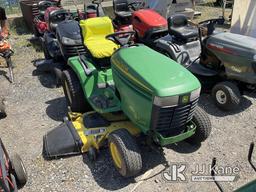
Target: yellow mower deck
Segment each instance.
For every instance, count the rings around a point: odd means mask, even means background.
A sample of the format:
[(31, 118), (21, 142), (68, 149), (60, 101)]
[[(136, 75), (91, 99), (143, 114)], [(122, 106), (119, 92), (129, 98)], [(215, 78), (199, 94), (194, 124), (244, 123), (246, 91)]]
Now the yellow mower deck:
[(116, 115), (109, 114), (103, 115), (104, 119), (105, 119), (110, 122), (110, 126), (104, 127), (85, 128), (85, 122), (84, 124), (83, 120), (84, 115), (95, 113), (96, 112), (92, 112), (84, 114), (79, 113), (75, 113), (71, 112), (73, 113), (69, 113), (69, 117), (81, 140), (83, 144), (81, 150), (82, 153), (88, 152), (89, 148), (92, 147), (98, 150), (104, 143), (106, 139), (108, 139), (109, 134), (119, 129), (126, 129), (132, 135), (136, 136), (140, 134), (140, 130), (133, 125), (125, 116), (121, 114), (119, 115), (114, 114)]

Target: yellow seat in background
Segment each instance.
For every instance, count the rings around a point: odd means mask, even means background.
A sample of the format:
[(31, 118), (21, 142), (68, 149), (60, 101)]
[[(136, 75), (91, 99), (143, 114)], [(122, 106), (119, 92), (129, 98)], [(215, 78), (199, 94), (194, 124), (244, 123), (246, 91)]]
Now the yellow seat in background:
[(94, 57), (99, 59), (112, 56), (115, 50), (119, 48), (119, 46), (112, 41), (107, 39), (106, 38), (107, 35), (114, 33), (114, 30), (111, 19), (108, 17), (95, 17), (97, 18), (92, 18), (85, 20), (80, 21), (80, 25), (82, 32), (83, 37), (84, 39), (84, 43), (85, 45), (92, 55)]

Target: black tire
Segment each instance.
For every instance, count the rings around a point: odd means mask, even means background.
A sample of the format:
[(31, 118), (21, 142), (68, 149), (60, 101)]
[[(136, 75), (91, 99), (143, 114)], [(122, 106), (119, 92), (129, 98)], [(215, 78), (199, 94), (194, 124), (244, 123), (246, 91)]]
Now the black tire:
[(50, 54), (47, 48), (46, 41), (45, 43), (45, 38), (43, 38), (42, 43), (42, 47), (45, 59), (48, 59), (46, 60), (51, 59), (52, 59)]
[(3, 102), (3, 101), (0, 100), (0, 119), (5, 118), (7, 115), (5, 110), (5, 106)]
[(69, 107), (70, 105), (71, 111), (76, 112), (84, 113), (85, 112), (91, 111), (92, 109), (88, 102), (87, 102), (85, 98), (84, 93), (80, 84), (80, 82), (74, 71), (72, 69), (68, 69), (62, 72), (62, 84), (67, 103)]
[(36, 27), (36, 24), (32, 24), (33, 26), (33, 32), (35, 37), (40, 37), (41, 35)]
[(196, 130), (195, 134), (191, 137), (187, 139), (188, 142), (194, 144), (199, 144), (204, 141), (210, 136), (211, 130), (212, 129), (211, 122), (208, 115), (203, 109), (198, 106), (199, 107), (196, 107), (192, 121), (196, 126)]
[(212, 92), (212, 96), (216, 105), (222, 110), (227, 111), (233, 110), (237, 108), (238, 108), (239, 105), (241, 101), (241, 94), (239, 88), (234, 83), (226, 81), (227, 82), (223, 82), (219, 83), (213, 87)]
[[(142, 160), (140, 150), (135, 140), (131, 134), (125, 129), (120, 129), (111, 133), (108, 138), (110, 154), (112, 158), (114, 164), (119, 173), (124, 177), (131, 177), (136, 175), (141, 171), (142, 167)], [(121, 159), (121, 167), (118, 167), (112, 155), (112, 151), (111, 145), (113, 145), (113, 144), (116, 146), (117, 150), (120, 155)]]
[(11, 158), (11, 163), (13, 170), (13, 171), (16, 181), (18, 189), (22, 188), (26, 183), (27, 181), (27, 173), (23, 163), (19, 155), (18, 154), (14, 154)]
[(223, 0), (216, 0), (216, 4), (219, 6), (222, 6), (223, 4)]
[(97, 152), (95, 148), (91, 147), (90, 147), (87, 153), (88, 157), (88, 158), (90, 161), (91, 162), (95, 162), (97, 158)]

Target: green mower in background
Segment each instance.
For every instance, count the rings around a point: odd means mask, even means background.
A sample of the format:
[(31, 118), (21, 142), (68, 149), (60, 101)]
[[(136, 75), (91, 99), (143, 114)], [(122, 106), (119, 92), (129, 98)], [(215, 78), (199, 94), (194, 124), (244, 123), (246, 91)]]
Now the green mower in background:
[[(165, 56), (143, 45), (129, 43), (133, 36), (133, 32), (119, 32), (115, 33), (110, 18), (104, 17), (88, 19), (80, 22), (85, 45), (89, 51), (88, 55), (69, 58), (68, 63), (70, 68), (63, 72), (62, 82), (67, 102), (70, 107), (69, 120), (64, 123), (71, 133), (76, 135), (74, 140), (79, 141), (76, 147), (68, 146), (68, 139), (64, 139), (66, 144), (56, 144), (57, 131), (51, 131), (44, 137), (44, 154), (49, 158), (71, 154), (79, 148), (78, 152), (88, 152), (90, 159), (95, 159), (97, 150), (108, 141), (110, 153), (115, 166), (121, 175), (125, 177), (133, 176), (140, 172), (142, 165), (140, 150), (134, 138), (142, 135), (143, 142), (158, 149), (164, 146), (185, 140), (198, 145), (209, 137), (211, 130), (211, 123), (206, 113), (197, 105), (200, 93), (201, 86), (198, 80), (186, 69), (179, 64)], [(56, 141), (51, 143), (50, 138)], [(54, 148), (50, 151), (50, 145)], [(121, 39), (126, 39), (126, 43)]]

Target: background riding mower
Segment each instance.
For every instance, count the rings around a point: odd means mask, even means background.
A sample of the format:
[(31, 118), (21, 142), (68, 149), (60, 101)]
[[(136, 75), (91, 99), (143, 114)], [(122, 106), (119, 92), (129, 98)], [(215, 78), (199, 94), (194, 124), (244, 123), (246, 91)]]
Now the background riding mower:
[(130, 2), (127, 0), (113, 0), (113, 7), (115, 15), (115, 20), (114, 18), (113, 23), (117, 31), (129, 31), (133, 30), (136, 32), (135, 37), (135, 41), (141, 43), (145, 44), (154, 49), (155, 44), (154, 41), (159, 38), (168, 35), (168, 29), (167, 20), (155, 11), (151, 9), (146, 9), (144, 1), (138, 1)]
[[(115, 33), (111, 20), (107, 17), (89, 19), (80, 22), (85, 44), (89, 51), (89, 55), (69, 58), (68, 64), (71, 68), (63, 72), (63, 86), (66, 98), (72, 112), (69, 113), (69, 119), (65, 123), (49, 132), (44, 136), (43, 154), (45, 158), (52, 158), (84, 152), (88, 152), (91, 159), (95, 159), (97, 150), (108, 142), (109, 149), (115, 166), (121, 175), (127, 177), (136, 175), (142, 169), (142, 160), (139, 148), (135, 140), (135, 136), (141, 136), (141, 140), (149, 145), (162, 151), (161, 147), (184, 140), (196, 143), (200, 143), (209, 137), (211, 130), (211, 124), (207, 115), (197, 104), (200, 93), (200, 83), (191, 73), (179, 64), (143, 45), (130, 43), (134, 32), (119, 32)], [(126, 37), (126, 43), (120, 39)]]
[(113, 20), (113, 24), (116, 30), (119, 31), (129, 31), (133, 30), (132, 23), (132, 14), (133, 12), (142, 8), (143, 8), (144, 4), (142, 1), (136, 1), (134, 2), (126, 0), (113, 0), (113, 8), (115, 17)]
[[(86, 49), (82, 41), (80, 26), (78, 21), (81, 19), (86, 19), (90, 18), (103, 16), (104, 14), (103, 10), (101, 6), (101, 1), (94, 0), (91, 4), (85, 5), (84, 11), (85, 15), (81, 17), (80, 10), (77, 9), (76, 13), (71, 12), (71, 15), (68, 15), (68, 12), (64, 10), (59, 11), (54, 15), (49, 15), (48, 24), (51, 32), (45, 33), (43, 41), (44, 52), (45, 56), (45, 60), (37, 62), (35, 65), (40, 68), (44, 71), (50, 71), (54, 73), (56, 77), (57, 84), (61, 77), (62, 72), (67, 66), (66, 64), (69, 57), (86, 54)], [(62, 16), (62, 18), (56, 22), (56, 20), (51, 18)], [(50, 27), (54, 25), (54, 29), (50, 29)]]
[(39, 37), (44, 35), (44, 34), (47, 30), (47, 25), (45, 21), (45, 12), (47, 8), (52, 7), (60, 7), (60, 2), (58, 1), (52, 1), (46, 0), (48, 1), (41, 1), (36, 5), (38, 9), (38, 14), (34, 17), (33, 24), (33, 30), (35, 37)]
[(0, 191), (7, 192), (16, 192), (26, 184), (27, 180), (27, 174), (23, 163), (19, 155), (15, 154), (10, 158), (6, 149), (0, 137)]
[[(158, 40), (156, 45), (158, 50), (189, 69), (192, 73), (198, 77), (206, 91), (211, 91), (214, 101), (219, 108), (223, 110), (231, 110), (236, 108), (239, 106), (241, 99), (241, 95), (245, 89), (254, 89), (256, 82), (256, 49), (254, 45), (256, 44), (256, 39), (242, 35), (234, 34), (227, 32), (215, 32), (215, 24), (223, 24), (224, 20), (223, 18), (207, 20), (201, 23), (197, 27), (189, 24), (187, 18), (183, 15), (176, 15), (168, 19), (169, 33), (170, 34)], [(202, 37), (203, 32), (206, 33), (206, 37)]]

